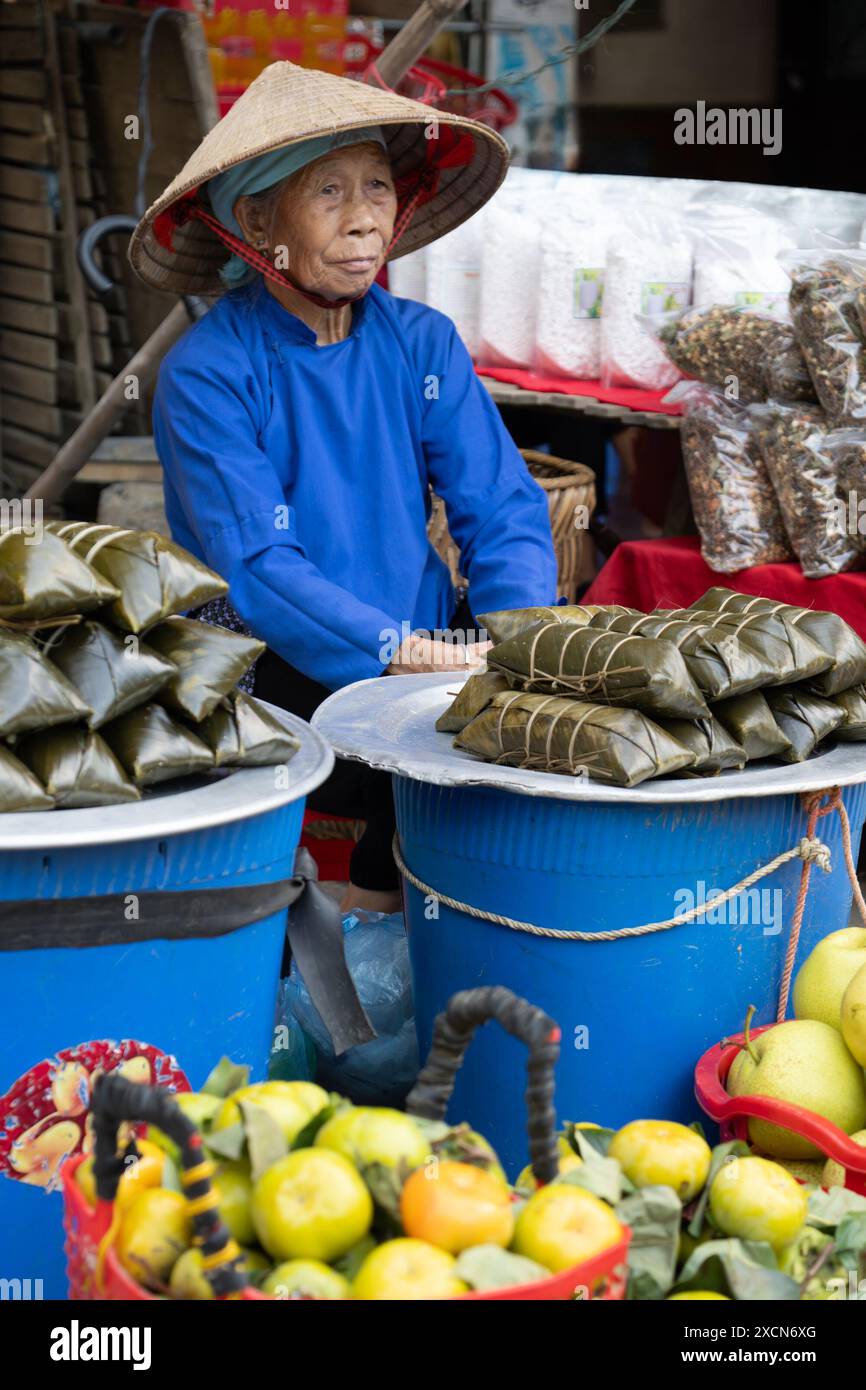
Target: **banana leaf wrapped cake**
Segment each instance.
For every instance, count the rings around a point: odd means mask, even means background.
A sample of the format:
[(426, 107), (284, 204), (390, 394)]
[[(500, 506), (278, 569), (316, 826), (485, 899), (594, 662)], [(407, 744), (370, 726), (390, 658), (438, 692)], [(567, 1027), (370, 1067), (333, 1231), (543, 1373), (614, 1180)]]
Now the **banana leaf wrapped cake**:
[(837, 703), (830, 699), (815, 695), (804, 689), (794, 687), (787, 689), (767, 690), (766, 699), (777, 723), (790, 742), (791, 748), (779, 755), (783, 762), (800, 762), (809, 757), (821, 741), (829, 736), (845, 722), (845, 713)]
[(470, 676), (457, 693), (452, 703), (437, 720), (435, 726), (438, 732), (459, 732), (489, 704), (494, 695), (505, 691), (511, 688), (507, 677), (498, 671), (480, 671)]
[(455, 747), (495, 763), (589, 778), (614, 785), (632, 787), (648, 779), (673, 773), (694, 765), (694, 754), (665, 730), (637, 710), (602, 706), (574, 699), (511, 691), (495, 695), (490, 704), (456, 736)]
[(39, 779), (57, 809), (70, 809), (91, 806), (105, 806), (138, 800), (141, 794), (128, 777), (110, 748), (98, 733), (78, 726), (69, 726), (26, 736), (16, 743), (15, 753)]
[(686, 666), (702, 694), (709, 700), (724, 698), (760, 687), (772, 673), (759, 653), (746, 644), (738, 642), (729, 633), (716, 631), (694, 619), (673, 619), (658, 615), (623, 615), (613, 611), (602, 611), (593, 617), (589, 627), (603, 628), (610, 632), (631, 633), (672, 642), (681, 653)]
[(554, 622), (587, 625), (596, 614), (604, 612), (622, 614), (638, 611), (618, 606), (604, 607), (597, 605), (560, 605), (547, 607), (531, 607), (523, 609), (505, 610), (479, 615), (479, 620), (487, 632), (489, 639), (496, 644), (508, 640), (543, 620)]
[(693, 721), (658, 718), (659, 725), (694, 754), (694, 763), (685, 775), (713, 775), (727, 769), (743, 769), (748, 758), (742, 746), (737, 743), (718, 719), (711, 715), (707, 718)]
[(766, 686), (783, 685), (812, 679), (827, 670), (832, 664), (832, 658), (782, 611), (751, 610), (741, 613), (695, 609), (657, 610), (657, 614), (673, 619), (684, 619), (701, 623), (720, 634), (728, 633), (736, 641), (761, 654), (768, 662)]
[(4, 746), (0, 744), (0, 813), (47, 810), (52, 809), (54, 803), (42, 785), (27, 766), (16, 757)]
[(786, 758), (791, 750), (791, 742), (776, 721), (763, 693), (759, 691), (754, 691), (724, 700), (713, 705), (713, 715), (746, 754), (747, 761), (753, 761), (774, 757)]
[(238, 691), (219, 705), (194, 731), (212, 749), (215, 767), (234, 766), (247, 767), (286, 763), (294, 756), (300, 746), (297, 740), (262, 703)]
[(140, 787), (150, 786), (160, 782), (204, 772), (214, 766), (214, 753), (203, 740), (183, 724), (176, 720), (159, 704), (152, 703), (136, 708), (105, 726), (100, 732), (131, 779)]
[(46, 657), (36, 642), (24, 634), (0, 629), (0, 737), (87, 718), (92, 715), (89, 706), (59, 668)]
[(81, 560), (61, 538), (44, 529), (39, 536), (29, 531), (13, 528), (0, 533), (0, 619), (32, 623), (67, 614), (89, 612), (119, 598), (119, 590), (98, 572)]
[(88, 723), (94, 729), (141, 703), (146, 702), (176, 674), (176, 666), (143, 642), (132, 636), (123, 637), (94, 620), (64, 628), (47, 639), (43, 650), (76, 688), (91, 710)]
[(51, 522), (49, 526), (87, 565), (114, 587), (115, 595), (107, 610), (110, 620), (125, 631), (140, 633), (167, 617), (193, 609), (228, 592), (228, 586), (222, 578), (189, 553), (157, 532), (128, 530), (104, 524)]
[(147, 638), (148, 644), (176, 667), (176, 671), (160, 692), (160, 701), (168, 708), (197, 722), (209, 716), (266, 647), (264, 643), (217, 626), (188, 618), (172, 617), (150, 631)]
[(543, 693), (566, 694), (600, 704), (612, 704), (675, 717), (700, 718), (708, 714), (707, 706), (677, 647), (672, 642), (601, 630), (592, 627), (544, 620), (488, 651), (488, 667), (504, 673), (514, 687)]
[(860, 685), (839, 693), (832, 697), (834, 703), (843, 711), (844, 721), (835, 732), (838, 740), (844, 742), (866, 741), (866, 686)]

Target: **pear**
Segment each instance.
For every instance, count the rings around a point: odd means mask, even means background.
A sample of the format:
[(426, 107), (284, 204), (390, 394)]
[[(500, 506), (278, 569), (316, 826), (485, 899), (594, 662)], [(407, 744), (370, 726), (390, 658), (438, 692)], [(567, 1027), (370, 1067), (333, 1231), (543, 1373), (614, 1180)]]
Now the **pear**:
[(840, 1011), (842, 999), (847, 987), (856, 973), (866, 967), (866, 927), (848, 927), (827, 935), (816, 945), (798, 972), (793, 985), (793, 1006), (795, 1018), (816, 1020), (840, 1029)]
[[(731, 1096), (762, 1095), (801, 1106), (823, 1116), (850, 1134), (866, 1125), (866, 1084), (863, 1073), (850, 1054), (839, 1031), (827, 1024), (816, 1020), (793, 1020), (774, 1026), (753, 1040), (749, 1036), (750, 1011), (745, 1032), (745, 1046), (735, 1059), (729, 1072), (727, 1090)], [(749, 1119), (749, 1136), (755, 1146), (777, 1158), (794, 1159), (813, 1159), (821, 1156), (819, 1148), (789, 1130), (762, 1120)]]
[(775, 1161), (799, 1181), (809, 1187), (817, 1187), (822, 1185), (824, 1163), (819, 1159), (782, 1159), (776, 1158)]
[(845, 1042), (856, 1061), (862, 1066), (866, 1067), (866, 964), (864, 964), (853, 977), (847, 987), (843, 996), (840, 1012), (840, 1022), (842, 1034)]
[[(845, 1170), (844, 1166), (831, 1158), (828, 1158), (824, 1166), (821, 1181), (824, 1187), (845, 1186)], [(855, 1143), (866, 1148), (866, 1129), (851, 1133), (850, 1138)]]

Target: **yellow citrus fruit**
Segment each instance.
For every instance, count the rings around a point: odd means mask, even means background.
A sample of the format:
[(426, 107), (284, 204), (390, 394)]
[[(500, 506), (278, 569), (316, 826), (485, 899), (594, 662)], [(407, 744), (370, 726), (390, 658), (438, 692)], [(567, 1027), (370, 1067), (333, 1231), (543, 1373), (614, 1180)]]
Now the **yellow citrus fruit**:
[(192, 1233), (192, 1225), (184, 1197), (178, 1193), (160, 1188), (151, 1188), (138, 1193), (123, 1213), (116, 1241), (116, 1253), (121, 1264), (139, 1282), (148, 1288), (165, 1284), (177, 1259), (189, 1245)]
[(410, 1169), (419, 1167), (432, 1152), (430, 1145), (426, 1137), (411, 1117), (393, 1109), (368, 1107), (353, 1107), (340, 1112), (327, 1121), (319, 1131), (314, 1142), (317, 1147), (329, 1149), (342, 1154), (359, 1168), (378, 1162), (392, 1169), (402, 1162)]
[(610, 1207), (589, 1191), (572, 1185), (552, 1183), (533, 1193), (517, 1217), (512, 1249), (555, 1272), (563, 1271), (614, 1245), (622, 1238), (623, 1228)]
[(203, 1256), (199, 1248), (190, 1248), (183, 1252), (176, 1261), (172, 1269), (169, 1284), (170, 1293), (175, 1299), (205, 1301), (214, 1300), (216, 1296), (202, 1268)]
[[(581, 1165), (583, 1161), (580, 1156), (576, 1154), (565, 1136), (559, 1135), (557, 1139), (557, 1146), (559, 1157), (558, 1174), (563, 1174)], [(533, 1173), (531, 1164), (527, 1164), (521, 1171), (515, 1183), (515, 1187), (527, 1191), (535, 1191), (539, 1185)]]
[(705, 1140), (694, 1131), (681, 1124), (665, 1121), (643, 1120), (629, 1123), (614, 1134), (607, 1154), (619, 1161), (626, 1176), (638, 1188), (660, 1185), (672, 1187), (685, 1205), (703, 1188), (709, 1172), (711, 1152)]
[(411, 1238), (398, 1238), (379, 1245), (366, 1257), (353, 1283), (352, 1290), (355, 1300), (437, 1300), (453, 1298), (468, 1291), (468, 1286), (456, 1276), (456, 1260), (451, 1254), (422, 1240)]
[(794, 1177), (773, 1161), (754, 1156), (730, 1158), (717, 1173), (710, 1188), (709, 1203), (710, 1216), (715, 1226), (726, 1235), (757, 1241), (766, 1241), (778, 1252), (792, 1241), (805, 1222), (807, 1213), (807, 1193)]
[(478, 1244), (492, 1244), (507, 1247), (513, 1235), (514, 1219), (510, 1194), (499, 1178), (471, 1164), (444, 1161), (416, 1169), (403, 1185), (400, 1204), (401, 1222), (407, 1236), (420, 1239), (455, 1254)]
[(668, 1295), (666, 1301), (730, 1301), (727, 1296), (718, 1293), (713, 1291), (703, 1290), (696, 1290), (694, 1291), (687, 1291)]
[(225, 1162), (220, 1165), (213, 1183), (219, 1199), (219, 1209), (223, 1222), (238, 1245), (247, 1246), (257, 1240), (250, 1210), (250, 1200), (252, 1195), (253, 1185), (248, 1162), (242, 1160), (234, 1162)]
[(297, 1259), (279, 1264), (273, 1269), (261, 1286), (262, 1291), (282, 1300), (314, 1299), (331, 1301), (349, 1299), (352, 1295), (350, 1282), (343, 1276), (323, 1262), (311, 1259)]
[(272, 1165), (254, 1185), (251, 1202), (251, 1214), (260, 1243), (272, 1257), (282, 1260), (309, 1258), (330, 1262), (346, 1252), (366, 1234), (373, 1217), (372, 1198), (359, 1173), (343, 1155), (322, 1149), (309, 1148), (294, 1151)]
[(222, 1130), (240, 1122), (242, 1117), (238, 1102), (249, 1101), (263, 1108), (277, 1123), (290, 1144), (315, 1115), (329, 1103), (328, 1093), (313, 1083), (298, 1081), (289, 1082), (276, 1080), (245, 1086), (236, 1091), (221, 1104), (212, 1125), (214, 1131)]
[[(115, 1200), (116, 1206), (124, 1211), (139, 1193), (149, 1188), (159, 1187), (162, 1181), (166, 1153), (155, 1144), (145, 1139), (137, 1140), (138, 1158), (131, 1154), (127, 1156), (128, 1160), (119, 1180)], [(75, 1179), (91, 1206), (95, 1206), (97, 1199), (96, 1185), (93, 1171), (94, 1159), (89, 1155), (76, 1170)]]
[[(207, 1132), (214, 1117), (223, 1102), (219, 1099), (206, 1093), (192, 1092), (179, 1092), (172, 1097), (176, 1104), (203, 1134)], [(148, 1126), (147, 1139), (168, 1153), (177, 1164), (180, 1159), (178, 1147), (168, 1136), (155, 1126)]]

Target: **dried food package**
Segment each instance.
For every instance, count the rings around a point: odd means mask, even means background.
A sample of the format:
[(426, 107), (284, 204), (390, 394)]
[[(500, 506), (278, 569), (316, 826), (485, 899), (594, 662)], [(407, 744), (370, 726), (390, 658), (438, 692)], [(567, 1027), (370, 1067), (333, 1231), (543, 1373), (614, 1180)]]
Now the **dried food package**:
[(299, 749), (299, 741), (271, 712), (262, 702), (237, 691), (213, 711), (196, 729), (196, 734), (213, 750), (215, 767), (233, 766), (252, 767), (287, 763)]
[(37, 644), (24, 634), (0, 630), (0, 737), (59, 724), (89, 718), (92, 711), (68, 679), (42, 652)]
[(493, 763), (591, 778), (600, 782), (628, 787), (693, 766), (694, 754), (653, 721), (634, 709), (613, 708), (571, 699), (514, 691), (496, 695), (489, 706), (458, 734), (453, 745)]
[(866, 741), (866, 686), (858, 685), (834, 695), (832, 701), (842, 709), (845, 719), (836, 732), (836, 736), (841, 742)]
[(177, 667), (176, 672), (160, 692), (160, 701), (168, 708), (198, 722), (211, 713), (265, 649), (264, 643), (217, 626), (186, 618), (171, 617), (148, 632), (147, 643)]
[(755, 437), (775, 489), (786, 530), (806, 578), (818, 579), (860, 567), (865, 563), (861, 537), (849, 535), (844, 511), (839, 504), (837, 451), (824, 445), (829, 436), (815, 410), (809, 407), (773, 405), (754, 408)]
[(744, 751), (749, 762), (770, 757), (781, 757), (791, 750), (791, 741), (776, 721), (764, 695), (758, 690), (713, 704), (712, 714), (724, 727), (733, 739)]
[(832, 659), (807, 633), (791, 622), (785, 611), (750, 611), (746, 613), (692, 609), (659, 610), (670, 619), (681, 618), (702, 623), (715, 632), (728, 633), (747, 648), (760, 654), (766, 662), (767, 676), (763, 684), (773, 686), (809, 680), (829, 669)]
[(673, 642), (595, 629), (590, 627), (544, 621), (488, 651), (488, 668), (503, 671), (514, 687), (552, 694), (570, 693), (574, 698), (685, 718), (701, 718), (708, 713), (707, 706), (682, 657)]
[(538, 372), (580, 379), (598, 379), (601, 368), (601, 325), (606, 257), (613, 224), (600, 207), (557, 197), (542, 228), (538, 310), (535, 346), (535, 367)]
[(791, 748), (778, 755), (782, 761), (792, 763), (801, 762), (808, 758), (822, 740), (830, 735), (845, 722), (845, 713), (835, 701), (814, 695), (800, 687), (766, 691), (765, 697), (775, 720), (791, 744)]
[(832, 433), (825, 437), (824, 448), (833, 451), (837, 466), (837, 494), (843, 505), (843, 515), (848, 532), (860, 547), (866, 546), (866, 431), (861, 430), (853, 431), (846, 430)]
[(539, 209), (535, 202), (505, 190), (505, 195), (492, 202), (485, 213), (485, 238), (482, 261), (480, 296), (480, 360), (491, 365), (531, 367), (534, 353), (540, 259), (540, 230)]
[(53, 807), (53, 801), (30, 769), (6, 748), (0, 745), (0, 813), (49, 810)]
[(159, 704), (151, 703), (135, 708), (103, 727), (100, 733), (128, 774), (138, 786), (145, 787), (164, 781), (204, 772), (214, 766), (214, 753), (200, 737), (174, 718)]
[(176, 672), (176, 666), (130, 633), (124, 637), (95, 621), (88, 621), (66, 628), (48, 638), (43, 650), (76, 688), (90, 708), (89, 726), (94, 729), (141, 703), (148, 701)]
[(789, 303), (795, 331), (809, 368), (819, 401), (834, 425), (844, 425), (866, 420), (866, 349), (858, 311), (858, 295), (863, 286), (863, 268), (856, 257), (842, 252), (820, 249), (793, 253), (787, 265), (792, 278)]
[(793, 333), (788, 333), (769, 345), (764, 367), (765, 397), (783, 403), (800, 401), (815, 404), (819, 402), (806, 359)]
[(769, 314), (780, 319), (787, 319), (790, 278), (777, 259), (780, 254), (796, 247), (795, 231), (783, 221), (747, 204), (706, 198), (699, 192), (686, 204), (689, 226), (695, 237), (694, 296), (697, 304), (723, 304)]
[(732, 737), (718, 719), (711, 715), (707, 718), (693, 721), (658, 718), (659, 725), (681, 744), (693, 752), (695, 760), (687, 774), (713, 775), (727, 769), (742, 769), (747, 762), (746, 752)]
[(601, 323), (601, 380), (606, 387), (637, 387), (656, 391), (672, 386), (682, 372), (642, 320), (685, 309), (691, 299), (693, 258), (692, 243), (677, 222), (649, 212), (613, 235), (609, 244), (605, 271), (604, 308)]
[(509, 690), (511, 685), (504, 675), (496, 671), (480, 671), (468, 677), (452, 702), (436, 721), (436, 730), (440, 732), (459, 732), (489, 704), (494, 695)]
[(724, 698), (758, 688), (764, 684), (767, 677), (767, 664), (760, 654), (732, 638), (729, 633), (716, 631), (698, 622), (684, 619), (669, 619), (662, 615), (614, 616), (608, 619), (607, 614), (597, 614), (590, 627), (602, 627), (609, 631), (627, 632), (672, 642), (682, 654), (685, 663), (699, 690), (710, 701)]
[(140, 799), (140, 792), (129, 778), (105, 740), (96, 732), (77, 726), (70, 726), (27, 735), (16, 743), (16, 754), (38, 778), (58, 809), (69, 809), (120, 804)]
[(701, 555), (710, 569), (720, 573), (734, 573), (753, 566), (786, 561), (793, 556), (773, 484), (755, 440), (747, 412), (727, 403), (722, 397), (699, 389), (692, 397), (681, 431), (683, 458), (695, 521), (701, 538)]
[(102, 524), (52, 522), (48, 525), (89, 565), (95, 569), (120, 592), (107, 611), (108, 619), (126, 631), (140, 633), (166, 617), (192, 609), (228, 592), (228, 585), (221, 577), (188, 552), (155, 531), (135, 531)]
[(546, 607), (534, 607), (510, 610), (504, 610), (478, 615), (478, 619), (491, 641), (497, 643), (507, 640), (543, 620), (587, 625), (596, 614), (607, 612), (616, 615), (638, 611), (615, 605), (608, 606), (592, 605), (561, 605)]
[(24, 527), (0, 532), (0, 619), (28, 623), (49, 620), (61, 615), (90, 611), (117, 598), (120, 592), (99, 573), (76, 555), (64, 541), (44, 527), (39, 534)]
[(790, 326), (758, 313), (725, 305), (711, 305), (691, 308), (680, 314), (658, 317), (655, 322), (655, 331), (670, 360), (684, 373), (711, 387), (729, 392), (740, 405), (766, 400), (767, 392), (765, 372), (768, 358), (783, 345), (790, 349), (794, 339)]
[(696, 602), (694, 608), (730, 613), (783, 613), (787, 622), (807, 635), (829, 658), (830, 664), (825, 670), (809, 678), (809, 687), (816, 693), (829, 696), (866, 682), (866, 644), (844, 619), (835, 613), (803, 608), (732, 591), (722, 587), (713, 587)]

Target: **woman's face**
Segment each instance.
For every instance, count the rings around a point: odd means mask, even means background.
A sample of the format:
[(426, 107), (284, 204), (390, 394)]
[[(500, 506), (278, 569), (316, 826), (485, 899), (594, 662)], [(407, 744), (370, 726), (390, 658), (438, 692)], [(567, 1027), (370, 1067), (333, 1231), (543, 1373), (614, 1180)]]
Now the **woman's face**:
[(269, 226), (248, 226), (252, 210), (249, 199), (240, 199), (234, 208), (248, 241), (255, 245), (264, 238), (269, 255), (278, 269), (287, 270), (301, 287), (333, 299), (360, 294), (369, 287), (381, 267), (393, 231), (397, 202), (389, 161), (382, 147), (373, 142), (334, 151), (305, 167), (287, 181), (270, 211)]

